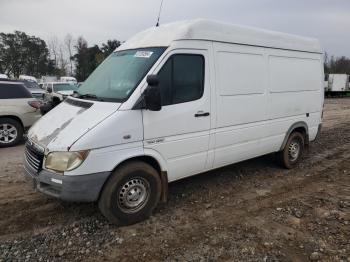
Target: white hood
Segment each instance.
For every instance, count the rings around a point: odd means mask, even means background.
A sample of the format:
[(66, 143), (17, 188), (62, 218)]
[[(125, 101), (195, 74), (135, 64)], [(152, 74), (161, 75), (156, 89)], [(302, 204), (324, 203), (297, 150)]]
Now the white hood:
[[(67, 151), (82, 136), (106, 118), (118, 110), (121, 104), (117, 103), (100, 102), (84, 100), (69, 98), (69, 100), (64, 101), (48, 113), (45, 115), (32, 126), (28, 133), (28, 138), (34, 142), (51, 151)], [(84, 105), (83, 107), (77, 103), (73, 104), (67, 101), (83, 101)]]

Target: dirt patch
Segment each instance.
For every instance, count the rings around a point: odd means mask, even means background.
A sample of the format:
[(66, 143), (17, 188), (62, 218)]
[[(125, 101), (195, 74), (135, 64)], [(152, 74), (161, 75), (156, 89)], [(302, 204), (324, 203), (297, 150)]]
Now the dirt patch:
[(23, 145), (13, 148), (0, 150), (0, 261), (27, 260), (39, 261), (54, 260), (69, 260), (99, 261), (103, 260), (126, 261), (140, 260), (145, 261), (214, 261), (218, 260), (251, 261), (350, 261), (350, 99), (325, 100), (324, 127), (319, 141), (312, 143), (302, 163), (295, 170), (286, 170), (276, 166), (273, 155), (261, 157), (183, 180), (170, 185), (170, 202), (158, 207), (154, 215), (148, 220), (132, 226), (119, 228), (108, 224), (100, 214), (94, 204), (73, 204), (47, 198), (39, 193), (33, 192), (29, 184), (25, 183), (22, 173), (22, 157)]

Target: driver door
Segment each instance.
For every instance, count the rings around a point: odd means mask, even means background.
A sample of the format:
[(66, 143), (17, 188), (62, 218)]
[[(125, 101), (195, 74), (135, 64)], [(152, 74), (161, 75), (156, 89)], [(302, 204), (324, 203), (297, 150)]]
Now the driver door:
[(208, 52), (205, 50), (176, 50), (168, 54), (155, 72), (158, 75), (162, 101), (162, 107), (160, 111), (156, 111), (142, 110), (143, 114), (144, 136), (144, 148), (157, 151), (167, 162), (168, 176), (169, 181), (173, 181), (181, 178), (199, 173), (204, 171), (206, 166), (209, 143), (210, 122), (210, 92), (209, 73)]

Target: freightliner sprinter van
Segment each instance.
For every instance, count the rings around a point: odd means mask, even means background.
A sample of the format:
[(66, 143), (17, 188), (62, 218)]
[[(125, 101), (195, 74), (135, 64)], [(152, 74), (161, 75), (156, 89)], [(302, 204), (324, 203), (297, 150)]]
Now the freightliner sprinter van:
[(323, 102), (323, 56), (319, 42), (313, 39), (280, 33), (204, 20), (193, 20), (173, 23), (149, 29), (138, 34), (118, 48), (95, 70), (79, 89), (75, 96), (67, 99), (37, 122), (29, 131), (25, 152), (25, 174), (31, 178), (39, 192), (68, 201), (97, 201), (101, 211), (109, 221), (120, 225), (131, 224), (147, 218), (159, 202), (167, 199), (168, 183), (213, 169), (266, 154), (276, 152), (281, 163), (287, 168), (293, 168), (301, 157), (305, 147), (316, 138), (321, 126)]

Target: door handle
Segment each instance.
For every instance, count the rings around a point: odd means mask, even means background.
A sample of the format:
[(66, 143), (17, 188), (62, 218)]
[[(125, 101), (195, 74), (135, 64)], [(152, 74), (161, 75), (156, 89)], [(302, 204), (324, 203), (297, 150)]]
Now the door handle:
[(210, 114), (211, 113), (207, 112), (200, 111), (198, 112), (193, 116), (198, 117), (206, 117), (210, 115)]

